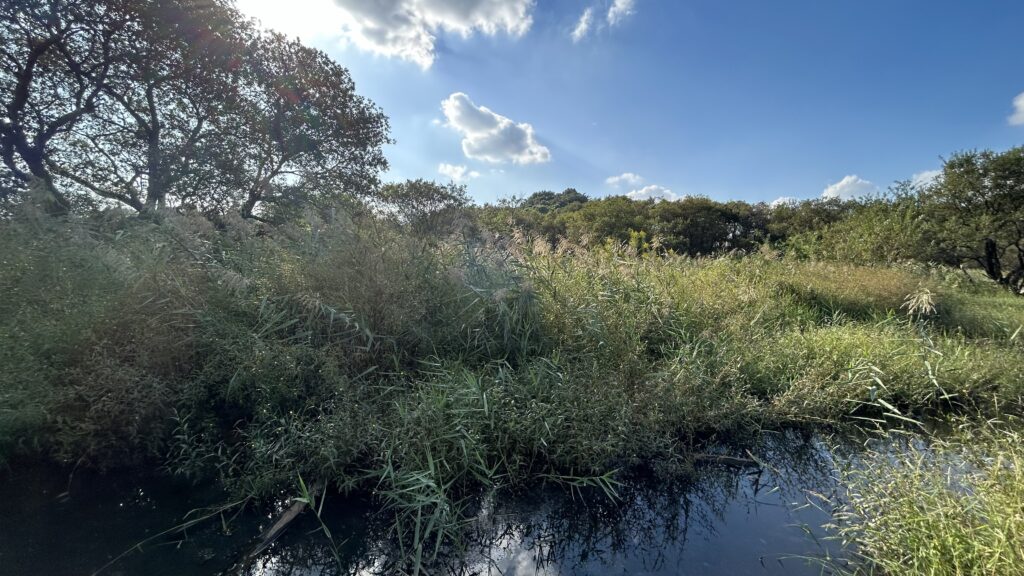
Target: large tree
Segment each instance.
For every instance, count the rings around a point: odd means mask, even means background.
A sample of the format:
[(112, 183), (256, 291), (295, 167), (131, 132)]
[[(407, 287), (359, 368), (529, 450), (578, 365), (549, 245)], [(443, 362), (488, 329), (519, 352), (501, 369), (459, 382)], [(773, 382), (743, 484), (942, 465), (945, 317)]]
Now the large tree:
[(105, 16), (122, 22), (109, 56), (110, 68), (105, 78), (95, 80), (102, 90), (93, 113), (85, 116), (62, 145), (47, 158), (51, 170), (68, 181), (103, 198), (118, 201), (140, 212), (179, 203), (216, 189), (219, 170), (229, 152), (223, 144), (223, 124), (237, 110), (241, 51), (250, 32), (231, 7), (206, 0), (105, 0)]
[(941, 175), (937, 181), (923, 192), (924, 208), (928, 217), (928, 233), (937, 257), (951, 265), (976, 264), (994, 281), (1018, 293), (1024, 292), (1024, 147), (1017, 147), (1001, 153), (990, 151), (973, 151), (957, 153), (946, 161)]
[(356, 93), (347, 71), (320, 52), (255, 27), (224, 0), (0, 0), (3, 66), (0, 70), (0, 96), (7, 111), (0, 130), (0, 157), (9, 170), (7, 179), (24, 189), (32, 179), (43, 181), (57, 205), (66, 210), (78, 200), (115, 202), (143, 213), (161, 207), (189, 207), (214, 215), (236, 209), (247, 217), (259, 217), (262, 202), (305, 202), (324, 194), (365, 192), (375, 188), (377, 175), (387, 167), (380, 148), (388, 141), (386, 116)]
[(56, 185), (48, 160), (54, 152), (56, 142), (65, 137), (89, 114), (93, 113), (112, 65), (115, 39), (126, 23), (91, 0), (0, 0), (0, 104), (3, 108), (3, 116), (0, 120), (0, 159), (7, 169), (2, 190), (8, 195), (34, 181), (41, 184), (56, 210), (65, 211), (71, 207), (71, 200)]
[(231, 188), (238, 191), (243, 216), (259, 218), (261, 204), (300, 204), (331, 199), (335, 195), (361, 195), (377, 188), (379, 174), (388, 167), (380, 145), (388, 141), (388, 119), (373, 103), (355, 93), (355, 86), (348, 72), (322, 52), (275, 33), (268, 32), (256, 36), (249, 46), (239, 109), (230, 139), (233, 157)]
[(456, 231), (470, 202), (464, 186), (452, 182), (445, 185), (421, 179), (383, 185), (377, 204), (382, 215), (388, 217), (405, 226), (415, 235), (441, 237)]
[(654, 204), (653, 200), (636, 201), (624, 196), (614, 196), (585, 202), (579, 209), (565, 214), (564, 219), (567, 236), (576, 241), (587, 241), (592, 244), (604, 242), (609, 239), (621, 243), (629, 242), (635, 233), (643, 232), (650, 233), (651, 223), (650, 211)]
[(757, 246), (762, 238), (763, 225), (753, 207), (743, 202), (720, 203), (705, 197), (688, 197), (672, 202), (661, 202), (652, 207), (654, 233), (666, 248), (690, 255), (708, 255), (735, 250), (746, 250)]

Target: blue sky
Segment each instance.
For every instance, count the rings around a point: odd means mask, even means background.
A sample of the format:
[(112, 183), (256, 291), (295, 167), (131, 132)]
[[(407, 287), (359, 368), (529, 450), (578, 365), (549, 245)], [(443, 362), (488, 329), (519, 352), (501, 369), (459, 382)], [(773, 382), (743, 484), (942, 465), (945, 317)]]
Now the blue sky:
[(240, 9), (323, 50), (350, 70), (360, 93), (378, 103), (389, 117), (397, 144), (386, 149), (392, 167), (387, 179), (458, 177), (478, 202), (571, 186), (593, 197), (619, 193), (670, 198), (691, 195), (752, 201), (861, 194), (940, 167), (942, 155), (969, 148), (1003, 149), (1024, 143), (1024, 75), (1024, 2), (873, 1), (569, 0), (238, 0)]

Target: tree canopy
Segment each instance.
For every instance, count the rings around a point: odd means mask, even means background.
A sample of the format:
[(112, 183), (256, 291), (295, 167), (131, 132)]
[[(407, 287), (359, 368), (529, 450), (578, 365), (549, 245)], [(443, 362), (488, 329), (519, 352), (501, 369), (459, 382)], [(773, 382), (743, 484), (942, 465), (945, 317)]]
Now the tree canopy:
[(923, 192), (924, 209), (928, 219), (928, 231), (936, 258), (950, 265), (977, 264), (989, 278), (1018, 292), (1024, 291), (1024, 147), (1016, 147), (1001, 153), (990, 151), (969, 151), (955, 154), (945, 162), (942, 174), (935, 183)]
[(0, 124), (0, 158), (8, 169), (4, 184), (5, 197), (23, 193), (31, 181), (41, 181), (56, 211), (113, 202), (141, 212), (168, 206), (191, 208), (213, 215), (233, 210), (258, 219), (271, 203), (304, 203), (339, 194), (366, 194), (379, 184), (378, 175), (388, 167), (380, 147), (389, 141), (387, 119), (375, 105), (358, 95), (347, 71), (321, 52), (256, 26), (223, 0), (4, 0), (0, 4), (0, 97), (6, 113)]

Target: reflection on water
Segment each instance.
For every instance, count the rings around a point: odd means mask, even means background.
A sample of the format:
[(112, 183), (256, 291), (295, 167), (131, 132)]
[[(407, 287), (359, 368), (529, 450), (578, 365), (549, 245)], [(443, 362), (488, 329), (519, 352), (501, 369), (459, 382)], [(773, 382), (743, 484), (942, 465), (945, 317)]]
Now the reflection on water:
[[(689, 481), (677, 483), (634, 482), (621, 490), (621, 500), (612, 503), (597, 494), (571, 493), (550, 487), (527, 493), (493, 495), (481, 501), (475, 518), (464, 528), (465, 539), (459, 550), (443, 550), (428, 573), (449, 574), (564, 575), (575, 574), (821, 574), (821, 567), (803, 559), (837, 553), (837, 545), (821, 538), (829, 513), (812, 505), (837, 490), (834, 475), (836, 452), (816, 437), (791, 433), (767, 435), (750, 449), (765, 466), (702, 465)], [(89, 574), (138, 542), (180, 522), (189, 510), (217, 502), (223, 495), (175, 482), (75, 477), (68, 490), (68, 477), (37, 469), (17, 470), (0, 476), (0, 570), (4, 574)], [(315, 518), (302, 518), (245, 573), (253, 575), (388, 574), (399, 572), (386, 522), (368, 500), (336, 497), (328, 500), (323, 516), (338, 542), (340, 563), (320, 533)], [(225, 574), (270, 519), (270, 513), (250, 510), (233, 519), (214, 520), (190, 530), (186, 537), (165, 538), (135, 551), (105, 570), (104, 574)]]

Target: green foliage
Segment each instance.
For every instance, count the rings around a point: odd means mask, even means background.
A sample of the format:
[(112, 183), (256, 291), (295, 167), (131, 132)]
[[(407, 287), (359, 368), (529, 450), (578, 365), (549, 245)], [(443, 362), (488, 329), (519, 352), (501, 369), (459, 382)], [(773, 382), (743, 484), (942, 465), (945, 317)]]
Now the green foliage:
[(572, 189), (559, 195), (541, 191), (522, 202), (483, 207), (477, 212), (484, 225), (505, 235), (544, 240), (554, 247), (562, 242), (594, 247), (609, 242), (638, 249), (698, 256), (720, 255), (736, 251), (749, 252), (768, 245), (783, 249), (791, 257), (862, 264), (939, 263), (969, 271), (980, 270), (988, 279), (1019, 293), (1024, 289), (1024, 211), (1024, 187), (1024, 148), (1014, 148), (1000, 153), (989, 151), (956, 153), (945, 163), (942, 175), (936, 181), (922, 185), (908, 181), (896, 182), (887, 195), (859, 200), (824, 199), (752, 205), (744, 202), (718, 202), (704, 197), (687, 197), (674, 201), (635, 201), (624, 195), (586, 201)]
[(588, 202), (577, 209), (564, 215), (566, 234), (568, 238), (595, 245), (601, 244), (607, 239), (624, 243), (628, 242), (632, 231), (647, 231), (649, 219), (649, 211), (654, 201), (640, 202), (634, 201), (624, 196), (617, 196)]
[(784, 240), (798, 235), (821, 230), (845, 218), (857, 204), (855, 201), (845, 201), (835, 198), (805, 200), (796, 202), (783, 202), (770, 208), (770, 216), (766, 226), (768, 233), (773, 240)]
[(837, 530), (845, 540), (856, 546), (856, 554), (862, 560), (855, 573), (873, 573), (923, 575), (999, 574), (1012, 575), (1024, 573), (1024, 458), (1018, 422), (975, 424), (960, 421), (947, 439), (928, 438), (925, 446), (919, 443), (905, 452), (893, 452), (881, 446), (866, 455), (861, 466), (845, 473), (850, 486), (847, 502), (837, 516)]
[(989, 278), (1019, 293), (1024, 293), (1024, 172), (1024, 147), (1018, 147), (999, 153), (991, 151), (956, 153), (946, 162), (940, 179), (923, 193), (929, 226), (927, 231), (932, 241), (939, 261), (950, 265), (977, 264)]
[[(334, 489), (371, 490), (395, 517), (395, 536), (415, 566), (425, 566), (440, 547), (456, 542), (462, 517), (493, 489), (549, 482), (614, 490), (615, 476), (644, 470), (671, 477), (687, 470), (703, 442), (747, 435), (761, 428), (828, 423), (854, 418), (901, 420), (968, 408), (998, 414), (1023, 394), (1024, 366), (1019, 299), (993, 286), (972, 284), (941, 268), (864, 266), (785, 259), (770, 254), (697, 259), (654, 251), (638, 230), (630, 236), (634, 245), (492, 242), (469, 226), (430, 233), (405, 213), (457, 222), (467, 217), (448, 202), (450, 189), (428, 187), (425, 203), (413, 191), (395, 210), (338, 212), (328, 221), (314, 215), (272, 228), (236, 217), (214, 225), (198, 216), (163, 214), (158, 224), (114, 212), (61, 220), (28, 211), (0, 227), (4, 260), (0, 288), (12, 297), (1, 304), (0, 445), (4, 457), (34, 456), (101, 467), (129, 464), (164, 465), (179, 474), (217, 479), (241, 495), (267, 498), (290, 488), (299, 477)], [(928, 291), (935, 311), (906, 315), (905, 301)]]
[(407, 226), (412, 233), (421, 237), (443, 237), (455, 231), (458, 223), (464, 217), (465, 209), (469, 203), (464, 186), (454, 184), (442, 185), (420, 179), (398, 183), (394, 183), (383, 186), (376, 200), (382, 204), (384, 212)]
[[(917, 187), (908, 182), (898, 182), (888, 196), (847, 204), (842, 217), (820, 222), (790, 235), (786, 242), (790, 253), (799, 256), (862, 263), (935, 262), (968, 270), (977, 269), (988, 279), (1017, 293), (1024, 291), (1024, 191), (1024, 148), (1017, 147), (1003, 152), (975, 151), (957, 153), (945, 162), (942, 174), (933, 183)], [(772, 220), (781, 217), (791, 206), (773, 209)]]
[(564, 210), (571, 207), (576, 208), (589, 201), (589, 198), (571, 187), (560, 193), (545, 191), (536, 192), (522, 202), (521, 207), (525, 209), (531, 209), (536, 210), (539, 214), (544, 214), (555, 211)]
[(6, 112), (0, 127), (0, 159), (5, 167), (3, 197), (26, 196), (33, 185), (41, 190), (57, 213), (115, 205), (146, 213), (169, 206), (196, 210), (215, 218), (230, 213), (263, 220), (286, 216), (298, 209), (332, 204), (340, 198), (375, 190), (380, 172), (388, 168), (381, 147), (389, 141), (387, 119), (375, 105), (358, 95), (348, 72), (324, 53), (274, 32), (262, 31), (226, 0), (27, 0), (0, 4), (0, 100)]
[(817, 228), (812, 228), (789, 237), (787, 247), (794, 255), (863, 264), (883, 263), (890, 264), (914, 260), (926, 262), (934, 260), (934, 252), (928, 247), (927, 218), (923, 212), (921, 200), (910, 192), (897, 192), (892, 197), (871, 199), (850, 208), (848, 214), (842, 219)]
[(634, 249), (646, 247), (692, 255), (710, 255), (736, 250), (751, 250), (764, 240), (765, 207), (738, 202), (721, 203), (702, 197), (690, 197), (672, 202), (636, 201), (623, 195), (591, 200), (571, 188), (559, 194), (538, 192), (521, 202), (482, 207), (479, 211), (480, 219), (488, 228), (509, 235), (517, 233), (533, 238), (542, 239), (553, 246), (564, 240), (577, 244), (595, 246), (608, 242), (632, 245)]
[(757, 222), (754, 207), (740, 202), (724, 204), (702, 197), (688, 197), (674, 202), (660, 202), (651, 207), (651, 216), (654, 221), (653, 228), (662, 246), (681, 254), (698, 255), (713, 255), (739, 249), (748, 250), (755, 247), (760, 239), (761, 228)]

